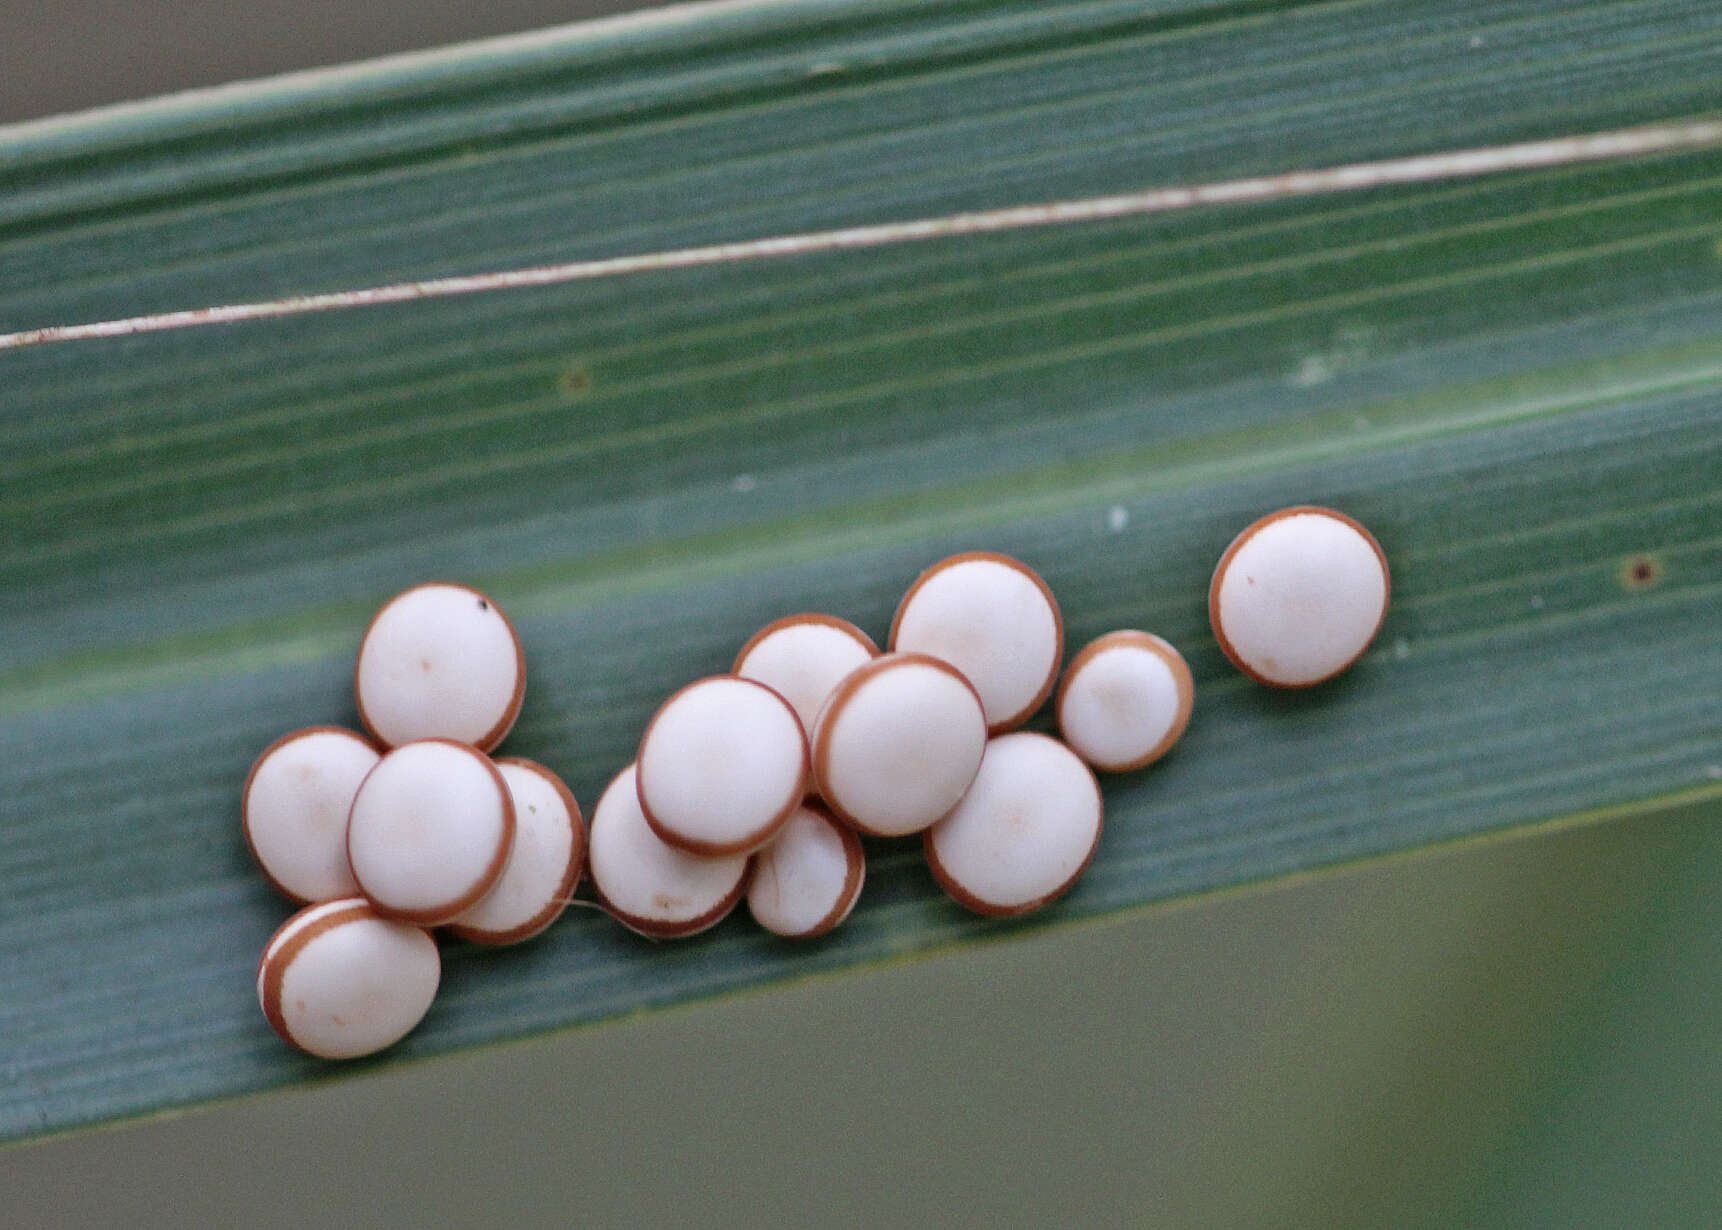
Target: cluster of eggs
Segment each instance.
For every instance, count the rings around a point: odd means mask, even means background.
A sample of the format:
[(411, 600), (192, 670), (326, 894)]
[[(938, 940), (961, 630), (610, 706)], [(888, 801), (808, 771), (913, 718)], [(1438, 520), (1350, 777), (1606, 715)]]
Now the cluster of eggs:
[[(524, 658), (512, 625), (489, 597), (459, 584), (419, 585), (388, 602), (364, 634), (354, 675), (359, 714), (371, 737), (329, 726), (294, 732), (264, 750), (246, 783), (241, 811), (247, 842), (269, 881), (306, 905), (269, 940), (258, 969), (258, 994), (268, 1021), (287, 1042), (328, 1059), (370, 1054), (405, 1036), (427, 1012), (441, 976), (434, 926), (481, 944), (511, 944), (540, 933), (559, 916), (584, 868), (602, 908), (635, 932), (667, 939), (710, 928), (743, 899), (760, 925), (785, 937), (818, 937), (842, 923), (857, 902), (866, 872), (860, 836), (920, 836), (933, 876), (955, 901), (983, 915), (1017, 915), (1054, 901), (1080, 877), (1099, 841), (1103, 799), (1092, 770), (1137, 770), (1164, 755), (1182, 734), (1194, 704), (1191, 673), (1176, 648), (1136, 629), (1110, 632), (1080, 649), (1057, 681), (1065, 650), (1061, 612), (1047, 584), (1022, 562), (989, 551), (942, 559), (913, 583), (897, 609), (885, 653), (853, 623), (825, 614), (797, 614), (770, 623), (743, 646), (729, 673), (698, 679), (668, 697), (647, 724), (635, 759), (601, 792), (588, 829), (568, 788), (541, 764), (489, 755), (513, 725), (524, 690)], [(1387, 568), (1376, 541), (1355, 521), (1325, 509), (1299, 507), (1268, 515), (1241, 533), (1221, 558), (1208, 598), (1221, 649), (1252, 678), (1278, 686), (1309, 686), (1340, 672), (1369, 645), (1386, 610)], [(1060, 739), (1018, 729), (1053, 695)]]
[(428, 928), (441, 926), (477, 944), (504, 945), (536, 936), (560, 916), (585, 861), (585, 826), (576, 800), (554, 772), (529, 760), (489, 756), (514, 724), (524, 693), (524, 659), (514, 627), (490, 598), (463, 585), (420, 585), (398, 595), (377, 612), (361, 642), (354, 676), (359, 715), (369, 735), (328, 725), (292, 732), (267, 747), (254, 764), (241, 796), (242, 829), (257, 866), (282, 894), (305, 905), (269, 940), (259, 965), (256, 988), (266, 1017), (282, 1038), (322, 1058), (353, 1058), (389, 1046), (422, 1020), (440, 983), (440, 955)]
[(794, 614), (767, 625), (743, 646), (729, 673), (696, 680), (669, 697), (647, 725), (636, 760), (608, 787), (593, 813), (589, 874), (602, 904), (627, 926), (654, 936), (689, 935), (713, 924), (743, 895), (759, 923), (789, 937), (822, 935), (845, 919), (861, 891), (865, 869), (860, 837), (921, 837), (934, 876), (955, 900), (980, 913), (1013, 914), (1035, 909), (1065, 891), (1089, 861), (1100, 833), (1102, 796), (1086, 761), (1103, 768), (1137, 767), (1165, 752), (1185, 728), (1194, 695), (1190, 673), (1175, 648), (1142, 632), (1113, 633), (1076, 656), (1058, 703), (1067, 742), (1017, 730), (1050, 696), (1064, 650), (1060, 609), (1044, 581), (1024, 564), (993, 552), (970, 552), (939, 561), (917, 580), (899, 605), (885, 653), (853, 623), (825, 614)]

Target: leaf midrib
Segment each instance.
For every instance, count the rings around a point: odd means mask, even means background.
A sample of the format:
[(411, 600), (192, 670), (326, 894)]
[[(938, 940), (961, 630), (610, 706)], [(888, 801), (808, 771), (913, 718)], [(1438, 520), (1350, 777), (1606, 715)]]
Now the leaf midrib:
[[(460, 481), (497, 478), (522, 469), (554, 467), (612, 450), (670, 443), (718, 430), (756, 425), (977, 380), (989, 381), (1075, 361), (1099, 359), (1147, 345), (1234, 331), (1346, 308), (1355, 308), (1577, 263), (1714, 236), (1718, 224), (1708, 221), (1693, 226), (1511, 262), (1496, 262), (1464, 270), (1231, 315), (1223, 318), (1053, 347), (1039, 352), (754, 406), (746, 410), (726, 409), (623, 430), (600, 438), (429, 467), (370, 482), (359, 488), (340, 486), (269, 500), (247, 500), (241, 509), (226, 508), (127, 528), (125, 532), (99, 537), (88, 536), (0, 555), (0, 568), (22, 569), (123, 546), (136, 547), (198, 530), (229, 529), (254, 521), (402, 496), (414, 491)], [(1716, 378), (1716, 371), (1684, 376), (1665, 388)]]

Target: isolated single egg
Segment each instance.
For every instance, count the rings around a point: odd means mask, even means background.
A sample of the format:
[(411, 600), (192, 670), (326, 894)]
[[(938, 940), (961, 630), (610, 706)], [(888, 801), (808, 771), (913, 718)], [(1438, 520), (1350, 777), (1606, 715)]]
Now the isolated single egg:
[(1221, 557), (1209, 590), (1210, 619), (1219, 645), (1238, 668), (1260, 683), (1287, 688), (1308, 687), (1334, 677), (1355, 662), (1371, 643), (1385, 616), (1390, 590), (1389, 568), (1380, 546), (1367, 529), (1345, 514), (1314, 506), (1293, 506), (1262, 517), (1237, 536)]

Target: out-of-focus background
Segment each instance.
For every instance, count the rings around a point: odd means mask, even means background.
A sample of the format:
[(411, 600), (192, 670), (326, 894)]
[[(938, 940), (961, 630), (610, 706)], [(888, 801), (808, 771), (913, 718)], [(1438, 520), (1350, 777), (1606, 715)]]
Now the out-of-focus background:
[(401, 0), (279, 0), (275, 3), (245, 4), (232, 0), (53, 0), (53, 4), (10, 0), (0, 7), (0, 123), (319, 66), (327, 66), (656, 6), (638, 3), (525, 0), (423, 5)]
[[(1722, 811), (1713, 806), (1428, 855), (797, 985), (0, 1153), (5, 1226), (745, 1226), (1018, 1225), (1204, 1227), (1716, 1227), (1722, 1212)], [(62, 0), (52, 5), (9, 5), (0, 16), (0, 122), (561, 22), (635, 6), (506, 0), (430, 9), (393, 0), (240, 6), (231, 0)]]

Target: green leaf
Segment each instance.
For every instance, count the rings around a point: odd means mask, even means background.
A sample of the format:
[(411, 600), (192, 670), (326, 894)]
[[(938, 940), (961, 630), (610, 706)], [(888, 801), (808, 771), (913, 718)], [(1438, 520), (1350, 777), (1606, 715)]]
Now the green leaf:
[[(398, 587), (441, 575), (491, 590), (519, 624), (531, 672), (524, 715), (506, 748), (558, 768), (589, 807), (664, 694), (721, 668), (761, 622), (796, 609), (831, 610), (879, 634), (918, 569), (954, 549), (993, 547), (1038, 567), (1063, 602), (1071, 648), (1111, 627), (1144, 626), (1182, 647), (1198, 678), (1197, 714), (1185, 742), (1159, 767), (1107, 782), (1108, 827), (1089, 875), (1056, 907), (1015, 925), (976, 921), (940, 896), (914, 843), (874, 845), (861, 907), (828, 942), (790, 947), (735, 919), (695, 941), (653, 945), (581, 909), (536, 943), (497, 954), (452, 945), (434, 1012), (384, 1063), (1440, 843), (1656, 809), (1722, 792), (1716, 602), (1722, 590), (1722, 154), (1715, 150), (705, 268), (0, 353), (0, 1133), (10, 1138), (287, 1084), (330, 1071), (280, 1046), (254, 1004), (252, 967), (286, 910), (251, 869), (236, 823), (237, 790), (256, 751), (295, 725), (354, 721), (350, 661), (366, 614)], [(1701, 0), (1618, 3), (922, 3), (729, 4), (0, 131), (0, 331), (1330, 166), (1703, 116), (1722, 68), (1722, 10)], [(1341, 507), (1374, 529), (1394, 566), (1395, 603), (1373, 653), (1335, 684), (1297, 695), (1262, 691), (1227, 667), (1205, 623), (1207, 573), (1234, 532), (1266, 509), (1306, 500)]]

